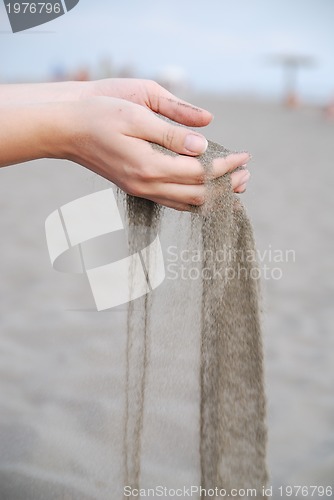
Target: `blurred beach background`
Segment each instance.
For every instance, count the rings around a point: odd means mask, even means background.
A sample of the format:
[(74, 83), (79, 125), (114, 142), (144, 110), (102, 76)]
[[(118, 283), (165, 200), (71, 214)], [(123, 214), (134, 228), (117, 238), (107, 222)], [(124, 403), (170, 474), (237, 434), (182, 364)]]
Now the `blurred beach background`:
[[(203, 133), (209, 138), (235, 150), (249, 150), (254, 157), (250, 165), (252, 177), (243, 200), (252, 219), (263, 273), (263, 322), (268, 409), (270, 482), (279, 499), (279, 485), (334, 485), (334, 190), (334, 3), (330, 0), (233, 1), (181, 2), (171, 1), (114, 2), (81, 0), (75, 9), (49, 24), (13, 35), (2, 3), (0, 7), (0, 83), (119, 77), (153, 78), (178, 95), (213, 112), (215, 120)], [(97, 498), (96, 491), (110, 488), (110, 444), (107, 437), (121, 389), (112, 367), (125, 340), (115, 332), (123, 330), (126, 320), (121, 311), (94, 313), (85, 278), (57, 273), (50, 266), (44, 231), (45, 218), (55, 209), (76, 198), (110, 186), (108, 182), (69, 161), (45, 160), (0, 170), (1, 239), (0, 252), (1, 327), (0, 338), (0, 477), (6, 486), (6, 471), (16, 469), (23, 488), (34, 496), (34, 485), (27, 485), (29, 474), (40, 474), (26, 465), (30, 462), (58, 466), (61, 455), (70, 472), (62, 471), (64, 483), (72, 484), (70, 475), (94, 477), (94, 483), (81, 483), (81, 498)], [(47, 445), (37, 460), (32, 451), (41, 438)], [(50, 478), (41, 475), (41, 482)]]

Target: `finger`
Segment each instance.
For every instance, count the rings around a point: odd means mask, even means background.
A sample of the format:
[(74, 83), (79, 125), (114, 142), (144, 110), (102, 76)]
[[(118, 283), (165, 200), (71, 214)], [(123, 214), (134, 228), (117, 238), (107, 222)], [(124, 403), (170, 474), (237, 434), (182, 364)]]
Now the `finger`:
[[(200, 190), (193, 189), (187, 190), (182, 189), (182, 184), (181, 187), (175, 189), (175, 185), (173, 188), (170, 192), (169, 190), (169, 196), (173, 196), (173, 199), (162, 197), (156, 196), (149, 198), (160, 205), (178, 210), (185, 211), (191, 211), (194, 205), (202, 205), (205, 198), (205, 188)], [(231, 177), (231, 181), (232, 187), (235, 193), (242, 193), (246, 192), (247, 182), (250, 176), (249, 172), (246, 169), (245, 172), (237, 172)], [(179, 201), (179, 195), (183, 196), (183, 192), (187, 200), (192, 202), (190, 203), (183, 203)], [(188, 199), (190, 195), (192, 198)], [(218, 197), (220, 195), (217, 193)]]
[[(162, 205), (179, 210), (184, 210), (189, 211), (194, 206), (200, 206), (204, 204), (206, 200), (206, 186), (177, 184), (163, 184), (158, 187), (155, 187), (155, 191), (153, 196), (148, 196), (148, 198)], [(235, 192), (240, 193), (246, 190), (247, 181), (249, 180), (250, 174), (247, 170), (243, 171), (239, 171), (231, 175), (231, 182), (232, 188)]]
[(240, 167), (245, 166), (250, 159), (250, 154), (246, 152), (241, 153), (233, 153), (223, 158), (216, 158), (213, 162), (213, 167), (211, 175), (209, 173), (209, 177), (214, 179), (219, 177), (229, 172), (233, 172), (236, 168)]
[(220, 158), (214, 161), (213, 164), (212, 171), (208, 174), (206, 174), (205, 170), (199, 159), (186, 156), (171, 156), (165, 155), (155, 150), (154, 152), (155, 157), (152, 157), (152, 164), (155, 164), (159, 173), (159, 180), (166, 182), (173, 182), (181, 184), (204, 184), (207, 178), (210, 180), (220, 177), (229, 171), (232, 171), (241, 166), (246, 164), (249, 159), (248, 153), (232, 154), (225, 158)]
[(168, 183), (161, 183), (150, 187), (151, 193), (142, 196), (152, 199), (152, 196), (156, 198), (167, 199), (176, 204), (189, 205), (199, 206), (204, 204), (206, 191), (206, 186), (200, 185), (191, 185)]
[(245, 192), (247, 187), (247, 183), (244, 184), (238, 187), (235, 191), (235, 193), (241, 194)]
[(196, 107), (189, 103), (178, 98), (155, 82), (151, 82), (151, 87), (148, 96), (149, 105), (150, 109), (167, 117), (179, 123), (189, 126), (193, 126), (200, 127), (208, 125), (212, 121), (213, 115), (206, 110)]
[(192, 207), (190, 205), (179, 203), (174, 202), (168, 199), (155, 197), (154, 198), (150, 198), (151, 200), (152, 201), (160, 205), (170, 208), (180, 211), (190, 211)]
[[(206, 195), (206, 185), (192, 185), (169, 183), (162, 183), (154, 186), (155, 191), (154, 196), (167, 199), (177, 203), (199, 206), (205, 203)], [(233, 190), (237, 190), (246, 184), (250, 177), (249, 170), (235, 172), (231, 177), (231, 185)]]
[(241, 187), (243, 185), (247, 183), (250, 177), (250, 173), (249, 171), (245, 169), (246, 170), (241, 170), (231, 174), (231, 181), (232, 189), (235, 191)]
[(185, 155), (196, 156), (204, 153), (207, 148), (208, 143), (204, 136), (186, 128), (174, 125), (163, 120), (152, 113), (143, 109), (139, 114), (132, 131), (133, 137), (137, 137), (160, 145), (174, 152)]

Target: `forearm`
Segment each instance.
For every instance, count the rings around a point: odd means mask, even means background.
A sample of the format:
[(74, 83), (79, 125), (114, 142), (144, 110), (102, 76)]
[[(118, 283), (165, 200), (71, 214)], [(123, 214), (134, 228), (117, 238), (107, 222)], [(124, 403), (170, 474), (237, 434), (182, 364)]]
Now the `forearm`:
[(66, 132), (67, 128), (66, 120), (65, 105), (60, 103), (54, 103), (52, 104), (29, 104), (18, 106), (6, 106), (0, 107), (0, 167), (6, 166), (35, 159), (47, 157), (65, 157)]
[(70, 81), (68, 82), (42, 83), (32, 84), (20, 84), (0, 85), (0, 106), (7, 105), (25, 103), (36, 103), (68, 101), (73, 101), (78, 100), (90, 95), (91, 82), (78, 82)]

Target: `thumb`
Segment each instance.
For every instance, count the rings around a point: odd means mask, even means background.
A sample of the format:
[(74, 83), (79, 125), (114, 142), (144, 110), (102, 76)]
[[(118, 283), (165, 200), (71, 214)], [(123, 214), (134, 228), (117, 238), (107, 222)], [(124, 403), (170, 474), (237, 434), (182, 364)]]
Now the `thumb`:
[(200, 127), (208, 125), (212, 120), (213, 117), (211, 113), (203, 109), (196, 107), (189, 103), (178, 98), (155, 82), (146, 82), (149, 86), (149, 90), (147, 98), (149, 108), (156, 112), (184, 125)]

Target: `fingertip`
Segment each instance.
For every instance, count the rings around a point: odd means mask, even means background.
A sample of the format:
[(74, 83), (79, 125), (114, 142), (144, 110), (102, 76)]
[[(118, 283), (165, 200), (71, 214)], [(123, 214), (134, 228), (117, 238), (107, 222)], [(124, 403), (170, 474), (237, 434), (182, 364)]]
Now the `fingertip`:
[(239, 191), (240, 188), (247, 183), (250, 178), (250, 173), (247, 169), (243, 169), (232, 173), (231, 176), (232, 187), (234, 191)]
[(237, 188), (235, 189), (235, 193), (240, 194), (242, 194), (246, 192), (247, 187), (247, 183), (245, 183), (243, 184)]
[(250, 154), (246, 152), (242, 152), (244, 153), (232, 153), (228, 155), (225, 159), (225, 163), (227, 168), (227, 171), (233, 172), (237, 169), (240, 169), (240, 167), (246, 168), (248, 163), (250, 159)]
[(214, 118), (214, 116), (211, 112), (207, 111), (209, 110), (201, 109), (203, 122), (204, 122), (204, 126), (205, 126), (213, 122)]
[(234, 153), (233, 154), (238, 161), (243, 161), (245, 165), (248, 161), (252, 160), (251, 159), (251, 154), (249, 152), (245, 151), (246, 152)]

